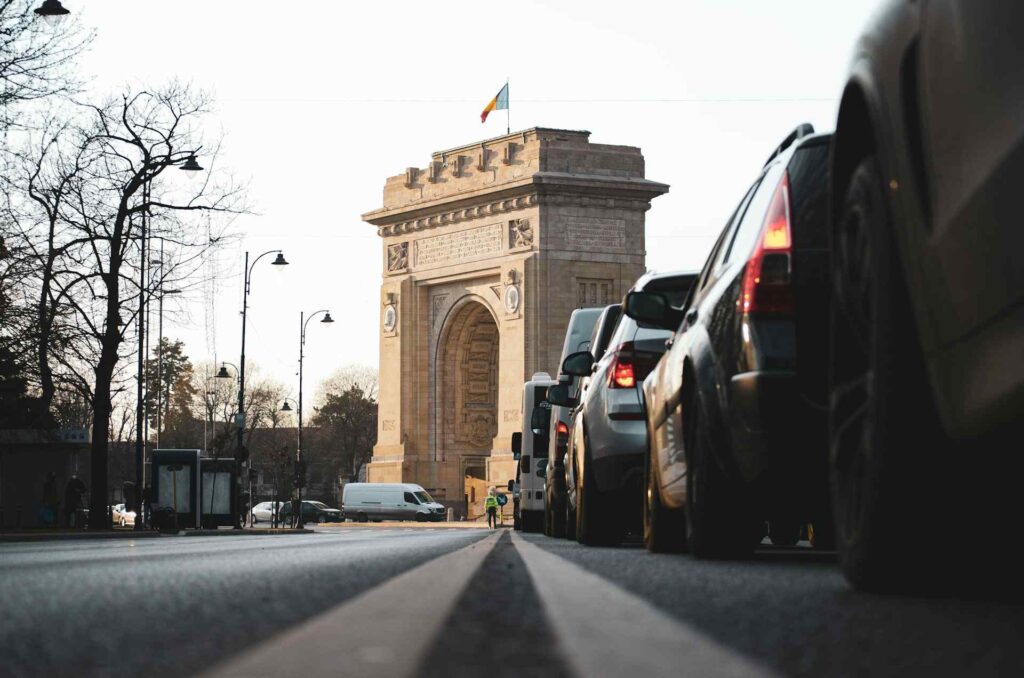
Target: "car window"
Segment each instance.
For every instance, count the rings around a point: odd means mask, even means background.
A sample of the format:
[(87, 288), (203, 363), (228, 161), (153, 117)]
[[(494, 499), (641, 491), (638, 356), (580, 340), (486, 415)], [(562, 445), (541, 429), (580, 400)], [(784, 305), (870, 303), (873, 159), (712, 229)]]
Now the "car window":
[(416, 498), (412, 492), (404, 492), (404, 501), (409, 504), (419, 504)]
[(730, 245), (733, 240), (738, 227), (748, 210), (751, 201), (755, 195), (761, 183), (761, 176), (750, 187), (734, 211), (723, 231), (722, 236), (711, 259), (712, 263), (709, 274), (704, 282), (714, 278), (722, 265), (728, 261), (728, 254), (730, 250)]
[(752, 199), (749, 203), (723, 259), (723, 264), (736, 260), (741, 260), (745, 261), (752, 251), (763, 226), (764, 216), (785, 169), (780, 162), (771, 167), (765, 175)]
[(425, 491), (418, 491), (413, 493), (420, 501), (422, 503), (433, 503), (434, 501), (430, 495)]

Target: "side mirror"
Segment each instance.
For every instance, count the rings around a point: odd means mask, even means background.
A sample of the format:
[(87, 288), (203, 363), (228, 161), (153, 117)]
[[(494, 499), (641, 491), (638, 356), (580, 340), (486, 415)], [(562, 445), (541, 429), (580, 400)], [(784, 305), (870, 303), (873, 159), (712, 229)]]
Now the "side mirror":
[(586, 376), (590, 374), (594, 363), (593, 357), (589, 351), (582, 351), (573, 353), (566, 357), (562, 364), (562, 372), (575, 376)]
[(570, 395), (569, 384), (558, 384), (548, 388), (547, 396), (548, 402), (554, 405), (571, 408), (575, 408), (578, 404), (578, 400)]
[(515, 481), (513, 480), (509, 480), (507, 484), (507, 488), (510, 492), (514, 491)]
[(513, 455), (515, 459), (519, 459), (521, 455), (522, 447), (522, 432), (513, 432), (511, 439), (511, 444)]
[(520, 473), (528, 473), (530, 469), (530, 455), (520, 457)]
[(623, 312), (629, 317), (642, 323), (665, 329), (675, 330), (683, 320), (683, 313), (670, 305), (665, 295), (657, 292), (651, 292), (629, 291), (623, 303)]

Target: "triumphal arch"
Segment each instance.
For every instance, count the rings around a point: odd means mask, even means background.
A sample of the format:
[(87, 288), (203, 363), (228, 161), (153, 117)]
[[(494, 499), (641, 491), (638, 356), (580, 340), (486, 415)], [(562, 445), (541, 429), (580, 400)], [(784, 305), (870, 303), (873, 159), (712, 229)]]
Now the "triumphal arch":
[(536, 371), (556, 372), (567, 322), (572, 309), (616, 302), (645, 269), (645, 216), (653, 198), (668, 191), (668, 186), (645, 179), (644, 159), (639, 148), (589, 143), (589, 132), (535, 128), (434, 153), (426, 168), (411, 167), (385, 181), (382, 207), (362, 216), (382, 236), (383, 278), (380, 290), (380, 399), (377, 442), (367, 476), (370, 482), (416, 482), (460, 515), (480, 504), (480, 487), (505, 485), (516, 473), (509, 439), (520, 428), (522, 385)]

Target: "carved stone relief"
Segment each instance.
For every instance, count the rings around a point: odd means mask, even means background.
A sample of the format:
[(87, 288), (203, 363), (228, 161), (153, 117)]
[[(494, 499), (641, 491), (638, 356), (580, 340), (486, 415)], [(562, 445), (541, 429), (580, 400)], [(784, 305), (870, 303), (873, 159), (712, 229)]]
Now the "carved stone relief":
[(402, 271), (408, 268), (408, 256), (409, 244), (407, 241), (388, 246), (388, 259), (387, 263), (388, 267), (388, 272), (397, 272)]
[(509, 247), (515, 249), (532, 247), (534, 240), (534, 233), (530, 224), (529, 219), (524, 218), (509, 220), (509, 238), (508, 236)]

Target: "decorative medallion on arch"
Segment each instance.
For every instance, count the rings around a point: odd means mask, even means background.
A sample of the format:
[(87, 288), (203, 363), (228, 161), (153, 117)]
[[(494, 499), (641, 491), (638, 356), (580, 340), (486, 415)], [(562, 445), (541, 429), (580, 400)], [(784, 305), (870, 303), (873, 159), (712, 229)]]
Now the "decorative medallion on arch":
[(499, 331), (491, 311), (480, 301), (468, 301), (457, 307), (449, 318), (441, 337), (442, 344), (438, 353), (441, 396), (437, 400), (437, 417), (441, 424), (441, 457), (447, 458), (454, 453), (459, 454), (489, 452), (493, 439), (497, 434)]

